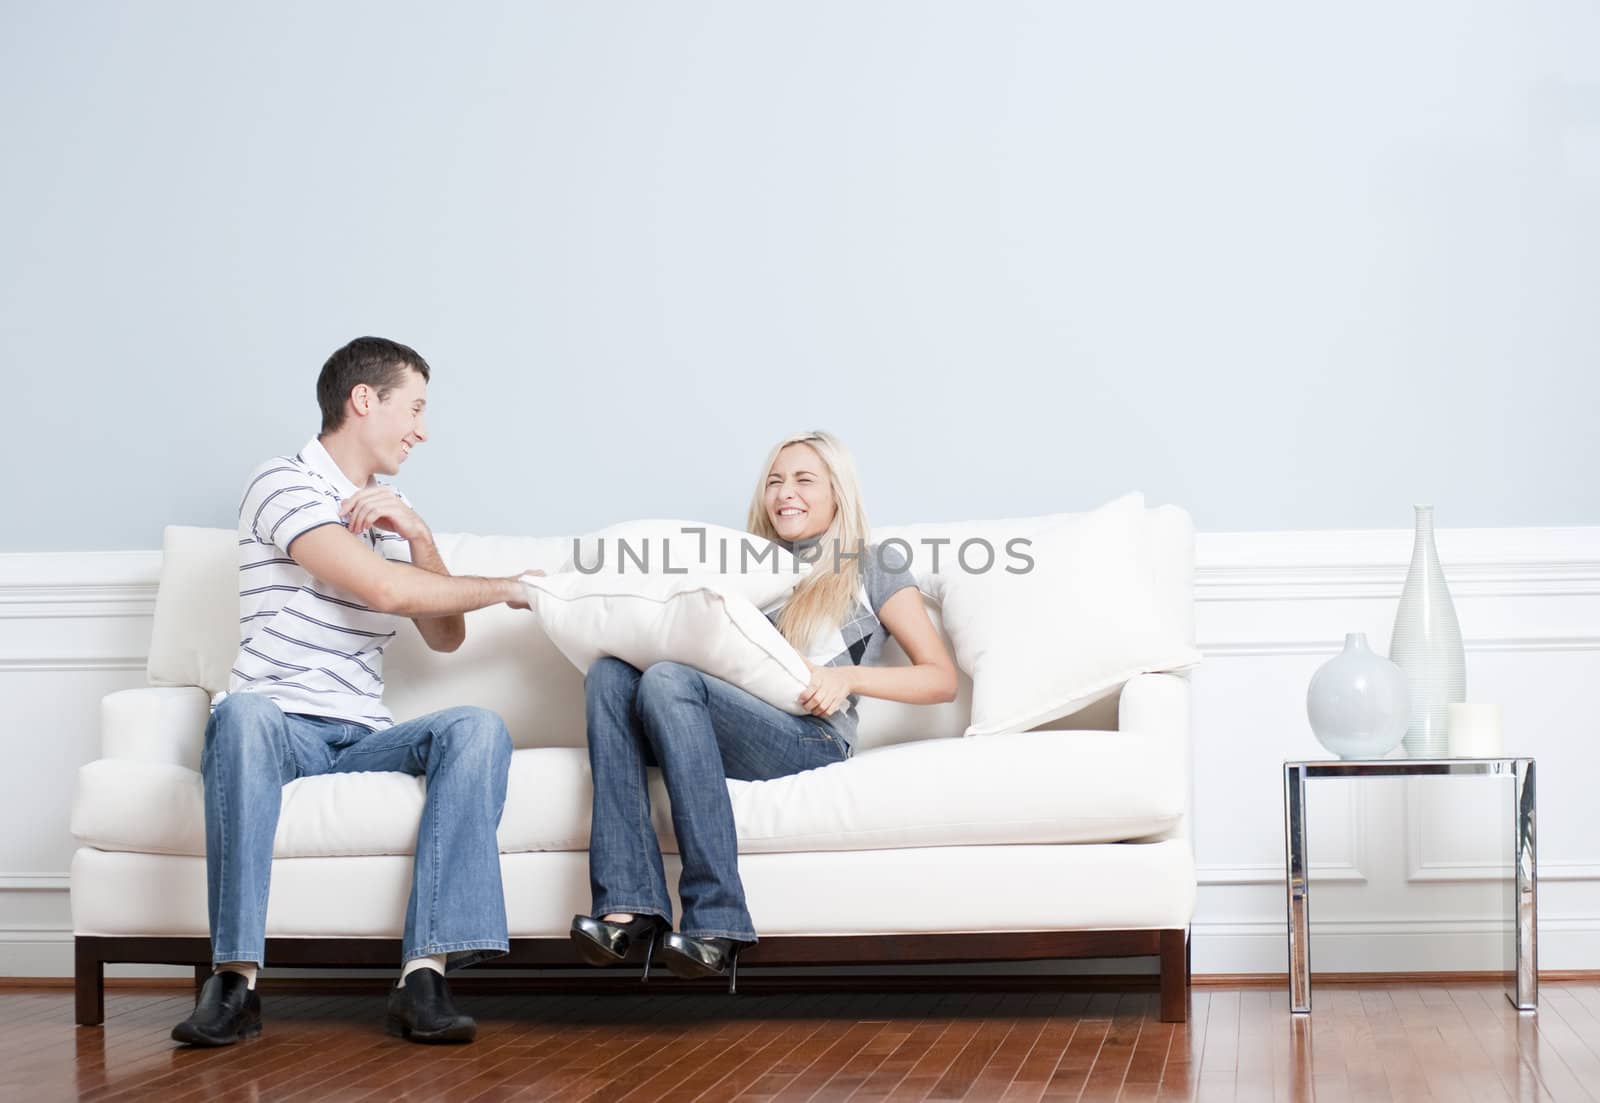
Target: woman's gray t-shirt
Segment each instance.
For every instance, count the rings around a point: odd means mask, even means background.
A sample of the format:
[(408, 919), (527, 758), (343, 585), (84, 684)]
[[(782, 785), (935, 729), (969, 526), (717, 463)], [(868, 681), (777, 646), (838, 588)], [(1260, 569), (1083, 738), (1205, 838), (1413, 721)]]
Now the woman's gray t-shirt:
[[(880, 666), (884, 643), (889, 634), (877, 616), (889, 598), (902, 589), (917, 586), (906, 555), (894, 547), (870, 545), (860, 560), (861, 585), (855, 602), (838, 631), (815, 639), (805, 657), (818, 666)], [(826, 723), (853, 750), (858, 722), (857, 713), (858, 694), (850, 694), (846, 705), (827, 718), (815, 718)], [(765, 611), (769, 620), (776, 623), (783, 604)], [(782, 546), (795, 553), (803, 544), (779, 542)]]

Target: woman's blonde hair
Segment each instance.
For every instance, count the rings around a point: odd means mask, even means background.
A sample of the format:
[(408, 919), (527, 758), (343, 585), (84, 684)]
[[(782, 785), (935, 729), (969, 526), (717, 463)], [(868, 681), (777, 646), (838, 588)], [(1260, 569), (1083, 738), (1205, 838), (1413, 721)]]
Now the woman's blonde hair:
[(817, 538), (817, 556), (811, 571), (799, 584), (780, 613), (776, 624), (781, 634), (804, 656), (819, 633), (839, 629), (850, 611), (861, 583), (860, 562), (867, 549), (868, 525), (855, 464), (844, 444), (834, 435), (820, 430), (788, 436), (772, 447), (757, 481), (747, 519), (747, 531), (770, 540), (781, 540), (768, 515), (765, 503), (766, 483), (779, 454), (790, 445), (806, 444), (821, 458), (834, 496), (835, 516), (828, 529)]

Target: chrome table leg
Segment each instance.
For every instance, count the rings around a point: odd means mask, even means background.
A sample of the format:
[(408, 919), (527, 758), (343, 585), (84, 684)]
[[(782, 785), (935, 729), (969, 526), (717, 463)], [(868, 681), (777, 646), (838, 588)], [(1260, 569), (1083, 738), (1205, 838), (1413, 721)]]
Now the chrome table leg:
[(1299, 765), (1286, 765), (1284, 772), (1284, 802), (1287, 858), (1288, 950), (1292, 1013), (1310, 1012), (1310, 988), (1307, 853), (1305, 802), (1306, 790), (1306, 768)]

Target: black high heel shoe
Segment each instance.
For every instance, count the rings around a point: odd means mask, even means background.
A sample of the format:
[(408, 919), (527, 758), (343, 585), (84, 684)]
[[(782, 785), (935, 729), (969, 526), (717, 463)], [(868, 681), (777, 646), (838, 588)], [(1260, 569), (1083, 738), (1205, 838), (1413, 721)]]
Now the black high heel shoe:
[(721, 937), (701, 938), (670, 931), (662, 940), (662, 958), (669, 971), (677, 977), (687, 979), (725, 976), (729, 978), (729, 995), (736, 994), (738, 956), (747, 943)]
[(642, 981), (648, 981), (653, 951), (661, 933), (668, 929), (668, 924), (656, 915), (636, 915), (627, 923), (617, 923), (578, 914), (574, 918), (570, 931), (570, 938), (581, 958), (588, 964), (602, 966), (626, 963), (640, 943), (645, 947)]

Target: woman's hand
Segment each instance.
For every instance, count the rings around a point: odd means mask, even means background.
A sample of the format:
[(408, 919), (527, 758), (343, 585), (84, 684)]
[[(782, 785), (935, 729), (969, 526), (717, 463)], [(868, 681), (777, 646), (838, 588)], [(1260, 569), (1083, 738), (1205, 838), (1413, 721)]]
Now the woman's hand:
[(853, 689), (851, 674), (855, 668), (837, 667), (820, 667), (805, 659), (811, 678), (810, 682), (799, 698), (799, 704), (814, 716), (828, 717), (842, 707)]

